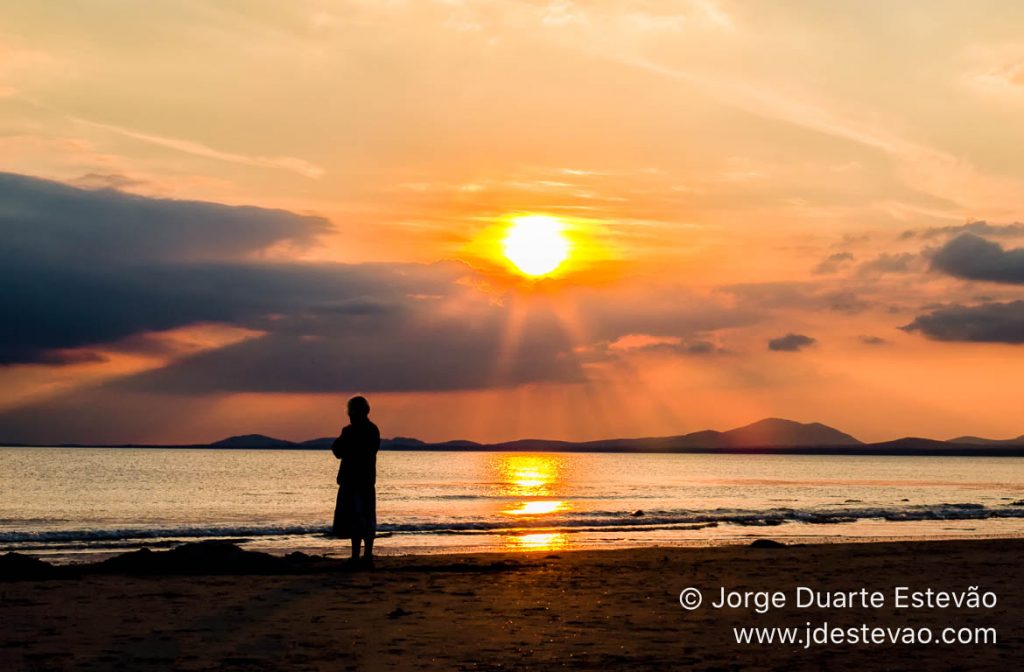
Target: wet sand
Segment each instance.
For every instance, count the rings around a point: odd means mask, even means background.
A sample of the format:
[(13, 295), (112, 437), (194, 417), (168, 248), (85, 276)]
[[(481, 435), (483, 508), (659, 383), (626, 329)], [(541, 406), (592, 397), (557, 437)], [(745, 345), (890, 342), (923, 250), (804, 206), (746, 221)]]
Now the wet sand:
[[(373, 573), (344, 573), (334, 561), (308, 560), (290, 566), (249, 565), (250, 574), (209, 574), (192, 566), (186, 575), (139, 571), (131, 563), (44, 580), (8, 580), (0, 583), (0, 670), (547, 670), (551, 669), (612, 670), (1016, 670), (1024, 656), (1021, 623), (1024, 583), (1021, 579), (1024, 539), (817, 545), (778, 548), (724, 547), (397, 557), (381, 558)], [(952, 645), (742, 645), (735, 643), (732, 627), (768, 625), (803, 626), (807, 621), (841, 626), (988, 627), (997, 628), (998, 644)], [(896, 611), (891, 605), (894, 586), (962, 591), (973, 585), (999, 596), (994, 609), (932, 609)], [(797, 585), (831, 590), (877, 589), (885, 593), (887, 607), (836, 610), (798, 609), (791, 602)], [(766, 615), (709, 608), (721, 586), (743, 590), (782, 590), (791, 603)], [(689, 585), (702, 588), (705, 606), (688, 612), (679, 605), (679, 592)]]

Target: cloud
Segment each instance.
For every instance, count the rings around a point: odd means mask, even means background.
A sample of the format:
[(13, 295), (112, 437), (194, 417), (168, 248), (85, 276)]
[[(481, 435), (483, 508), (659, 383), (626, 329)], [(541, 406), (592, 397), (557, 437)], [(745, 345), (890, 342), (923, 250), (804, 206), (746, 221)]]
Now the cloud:
[(858, 271), (861, 275), (870, 276), (874, 276), (883, 275), (889, 273), (904, 273), (910, 271), (913, 263), (917, 258), (917, 255), (912, 253), (881, 253), (875, 258), (860, 265)]
[(999, 303), (985, 303), (973, 306), (954, 305), (936, 308), (924, 315), (919, 316), (900, 329), (910, 332), (916, 331), (933, 340), (942, 341), (977, 342), (1020, 344), (1024, 343), (1024, 301), (1018, 301)]
[(680, 337), (656, 337), (645, 334), (626, 334), (603, 347), (604, 354), (608, 355), (631, 352), (661, 352), (685, 355), (703, 355), (720, 354), (728, 352), (711, 341), (700, 339), (684, 339)]
[(677, 68), (625, 50), (616, 50), (614, 58), (626, 65), (642, 69), (699, 89), (722, 103), (761, 117), (783, 121), (801, 128), (849, 141), (878, 151), (893, 161), (897, 173), (907, 186), (941, 200), (945, 214), (958, 209), (954, 206), (998, 208), (1011, 211), (1018, 207), (1010, 194), (1020, 193), (1020, 179), (984, 172), (962, 157), (916, 141), (893, 131), (897, 124), (887, 123), (871, 112), (852, 113), (840, 106), (811, 94), (804, 94), (783, 83), (769, 81), (761, 77), (755, 79), (730, 77), (726, 73)]
[(73, 121), (140, 141), (196, 156), (232, 163), (257, 167), (281, 169), (313, 179), (319, 179), (325, 172), (323, 168), (305, 160), (289, 156), (258, 156), (229, 152), (213, 148), (201, 143), (189, 140), (142, 132), (124, 127), (87, 120), (79, 117), (69, 116)]
[(994, 225), (980, 220), (961, 225), (934, 227), (916, 230), (906, 230), (900, 236), (901, 241), (915, 238), (930, 239), (941, 237), (957, 236), (964, 233), (972, 233), (977, 235), (995, 237), (1009, 237), (1024, 236), (1024, 223), (1014, 223), (1003, 225)]
[(695, 340), (688, 342), (682, 344), (683, 351), (687, 354), (698, 355), (712, 354), (724, 351), (710, 341)]
[(799, 351), (816, 343), (816, 339), (805, 335), (793, 333), (780, 337), (768, 340), (768, 349), (773, 351), (786, 352), (794, 352)]
[(870, 305), (867, 301), (861, 300), (853, 291), (847, 290), (837, 290), (823, 293), (820, 298), (824, 301), (824, 306), (833, 311), (848, 314), (854, 314), (862, 312), (868, 309)]
[(704, 296), (677, 285), (641, 285), (620, 289), (578, 290), (573, 297), (588, 335), (595, 342), (612, 342), (631, 333), (680, 340), (687, 340), (719, 329), (744, 327), (764, 319), (766, 313), (753, 305), (734, 305), (715, 296)]
[[(357, 328), (351, 321), (364, 319), (375, 310), (387, 315), (417, 301), (408, 295), (427, 286), (435, 293), (453, 287), (463, 268), (383, 265), (215, 263), (167, 263), (91, 269), (43, 267), (0, 268), (0, 307), (6, 315), (17, 316), (5, 327), (0, 344), (0, 364), (46, 362), (46, 352), (114, 343), (129, 336), (203, 323), (223, 323), (263, 332), (296, 331), (309, 324), (311, 338), (325, 335), (315, 327), (329, 323), (339, 330)], [(402, 323), (396, 326), (415, 331), (421, 325)]]
[(854, 255), (848, 252), (834, 253), (815, 266), (813, 270), (814, 274), (830, 274), (835, 273), (854, 259)]
[(0, 228), (4, 233), (0, 246), (0, 262), (23, 266), (53, 265), (57, 271), (69, 269), (90, 269), (92, 275), (101, 275), (98, 268), (110, 265), (122, 267), (161, 261), (194, 261), (208, 259), (242, 258), (280, 243), (306, 248), (332, 229), (328, 221), (319, 217), (300, 215), (286, 211), (244, 206), (228, 206), (215, 203), (151, 198), (124, 193), (112, 189), (88, 190), (53, 181), (9, 173), (0, 173)]
[(1000, 103), (1019, 102), (1024, 99), (1024, 62), (1021, 58), (1022, 50), (1020, 44), (1012, 44), (988, 45), (984, 48), (975, 47), (972, 54), (975, 65), (971, 72), (965, 74), (964, 83), (978, 93), (997, 98)]
[(118, 173), (105, 173), (89, 172), (71, 181), (71, 184), (86, 189), (101, 189), (124, 190), (145, 185), (145, 181), (134, 178)]
[(885, 345), (889, 343), (889, 341), (883, 338), (876, 336), (866, 335), (862, 335), (859, 339), (862, 344), (874, 346)]
[[(464, 296), (459, 302), (468, 313), (460, 319), (438, 319), (434, 312), (437, 301), (411, 299), (397, 291), (388, 303), (373, 305), (356, 302), (309, 308), (304, 313), (277, 319), (268, 334), (175, 362), (166, 367), (134, 376), (115, 384), (120, 389), (178, 394), (249, 392), (348, 392), (472, 390), (541, 382), (577, 382), (583, 379), (566, 334), (552, 315), (535, 315), (525, 324), (519, 326), (517, 346), (508, 353), (502, 353), (503, 337), (509, 330), (507, 310), (484, 301), (468, 306)], [(378, 292), (387, 292), (389, 283), (386, 273), (380, 274)], [(461, 291), (453, 282), (449, 293)]]
[(737, 299), (739, 308), (758, 313), (769, 310), (829, 310), (842, 313), (852, 314), (862, 312), (871, 306), (868, 302), (860, 298), (855, 291), (848, 289), (834, 289), (810, 282), (767, 282), (765, 283), (751, 283), (727, 286), (722, 289)]
[(1024, 248), (1018, 248), (1005, 250), (1000, 244), (986, 240), (968, 232), (948, 242), (933, 255), (931, 263), (933, 269), (964, 279), (1016, 284), (1024, 284)]
[(258, 323), (257, 317), (284, 308), (306, 296), (318, 301), (334, 298), (331, 286), (338, 281), (328, 271), (282, 264), (262, 267), (245, 259), (273, 245), (307, 246), (330, 228), (326, 220), (278, 210), (139, 197), (111, 190), (90, 191), (36, 178), (0, 173), (0, 292), (0, 309), (6, 320), (0, 335), (0, 364), (55, 362), (53, 351), (64, 351), (111, 342), (135, 334), (210, 321)]

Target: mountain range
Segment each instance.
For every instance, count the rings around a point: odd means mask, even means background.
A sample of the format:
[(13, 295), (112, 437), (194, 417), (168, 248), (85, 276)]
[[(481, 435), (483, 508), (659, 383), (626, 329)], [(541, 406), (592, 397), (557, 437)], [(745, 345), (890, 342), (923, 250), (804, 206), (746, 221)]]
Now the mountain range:
[(1024, 434), (1015, 438), (1007, 439), (992, 439), (970, 436), (964, 436), (950, 439), (949, 442), (954, 443), (976, 445), (1024, 445)]
[[(1024, 436), (1006, 440), (995, 440), (976, 437), (960, 437), (947, 441), (910, 437), (879, 443), (865, 443), (848, 434), (820, 423), (803, 423), (777, 418), (770, 418), (727, 431), (705, 430), (676, 436), (605, 439), (579, 442), (541, 439), (527, 439), (487, 444), (464, 440), (428, 443), (415, 438), (399, 437), (382, 440), (382, 450), (449, 450), (453, 451), (480, 450), (535, 452), (629, 452), (684, 453), (718, 452), (727, 453), (758, 453), (916, 455), (1024, 455)], [(212, 443), (211, 447), (241, 449), (291, 448), (296, 449), (328, 449), (333, 441), (333, 437), (294, 442), (256, 434), (231, 437)]]

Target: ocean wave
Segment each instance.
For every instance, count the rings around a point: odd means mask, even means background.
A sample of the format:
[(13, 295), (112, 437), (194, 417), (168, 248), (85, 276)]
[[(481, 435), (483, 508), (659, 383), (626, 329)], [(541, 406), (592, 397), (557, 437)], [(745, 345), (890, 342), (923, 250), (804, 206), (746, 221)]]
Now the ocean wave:
[[(897, 507), (827, 508), (802, 509), (776, 508), (760, 511), (732, 509), (650, 511), (638, 516), (622, 511), (588, 511), (530, 516), (483, 518), (453, 518), (399, 522), (382, 522), (377, 528), (382, 535), (429, 534), (447, 535), (504, 534), (537, 530), (574, 532), (597, 531), (645, 531), (683, 529), (697, 529), (725, 524), (753, 527), (763, 527), (794, 523), (818, 525), (834, 525), (874, 519), (895, 522), (909, 521), (976, 520), (999, 518), (1024, 518), (1024, 506), (989, 507), (974, 503), (947, 503), (935, 505), (917, 505)], [(125, 541), (152, 542), (169, 539), (186, 540), (209, 538), (258, 538), (291, 536), (328, 535), (331, 529), (326, 525), (295, 525), (193, 526), (183, 525), (175, 527), (86, 529), (0, 532), (0, 545), (39, 545), (56, 544), (119, 545)]]
[(330, 531), (330, 526), (229, 526), (197, 527), (131, 528), (61, 530), (31, 532), (0, 532), (0, 543), (85, 542), (107, 542), (127, 540), (214, 538), (212, 537), (254, 537), (306, 535), (319, 533), (324, 534)]
[(727, 524), (756, 527), (796, 523), (831, 525), (874, 519), (891, 521), (976, 520), (995, 518), (1024, 518), (1024, 508), (990, 508), (980, 504), (958, 503), (928, 506), (847, 508), (839, 509), (807, 509), (778, 508), (760, 511), (727, 509), (717, 509), (706, 511), (677, 510), (669, 511), (651, 511), (638, 516), (622, 511), (598, 511), (549, 515), (523, 516), (513, 524), (506, 520), (447, 520), (432, 522), (412, 522), (381, 525), (381, 529), (397, 533), (470, 533), (478, 531), (499, 532), (535, 529), (562, 529), (568, 531), (615, 529), (669, 529), (680, 526)]

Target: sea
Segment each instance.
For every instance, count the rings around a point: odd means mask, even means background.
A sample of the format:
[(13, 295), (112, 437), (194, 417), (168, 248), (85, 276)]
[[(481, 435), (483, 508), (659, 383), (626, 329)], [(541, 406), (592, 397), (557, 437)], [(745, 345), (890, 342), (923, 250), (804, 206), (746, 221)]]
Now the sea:
[[(382, 451), (378, 456), (378, 552), (384, 555), (492, 551), (558, 551), (662, 545), (742, 544), (762, 537), (789, 543), (918, 539), (1017, 537), (1024, 535), (1024, 457), (934, 457)], [(157, 549), (205, 539), (233, 539), (246, 548), (278, 554), (296, 552), (346, 556), (348, 542), (330, 537), (329, 526), (335, 500), (337, 462), (329, 451), (130, 448), (10, 448), (0, 448), (0, 550), (31, 554), (59, 563), (93, 560), (144, 547)]]

